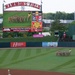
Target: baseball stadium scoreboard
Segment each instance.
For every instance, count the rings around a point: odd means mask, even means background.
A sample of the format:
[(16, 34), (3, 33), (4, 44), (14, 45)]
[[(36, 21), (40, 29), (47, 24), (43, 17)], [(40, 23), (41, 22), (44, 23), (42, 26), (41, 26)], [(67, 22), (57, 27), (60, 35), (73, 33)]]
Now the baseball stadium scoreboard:
[[(3, 32), (41, 32), (42, 30), (42, 11), (41, 10), (35, 11), (20, 11), (16, 10), (12, 11), (5, 10), (7, 11), (3, 11)], [(18, 6), (29, 6), (34, 7), (38, 9), (42, 8), (40, 7), (42, 6), (34, 3), (28, 2), (19, 2), (15, 3), (16, 2), (5, 5), (5, 7), (6, 9), (11, 7)]]

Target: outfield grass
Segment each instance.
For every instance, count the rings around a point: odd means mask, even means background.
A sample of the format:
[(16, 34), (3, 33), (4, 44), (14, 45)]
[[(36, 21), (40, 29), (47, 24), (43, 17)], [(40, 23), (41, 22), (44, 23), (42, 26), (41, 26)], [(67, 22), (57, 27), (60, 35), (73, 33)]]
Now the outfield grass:
[(71, 56), (65, 56), (67, 57), (63, 56), (57, 56), (55, 55), (56, 51), (61, 50), (66, 50), (66, 51), (70, 49), (70, 48), (25, 48), (17, 49), (18, 48), (14, 49), (15, 48), (11, 49), (0, 49), (0, 68), (5, 68), (16, 69), (20, 69), (33, 70), (37, 70), (50, 71), (63, 72), (67, 73), (71, 73), (75, 74), (75, 51), (73, 47), (72, 49), (71, 47), (72, 51)]

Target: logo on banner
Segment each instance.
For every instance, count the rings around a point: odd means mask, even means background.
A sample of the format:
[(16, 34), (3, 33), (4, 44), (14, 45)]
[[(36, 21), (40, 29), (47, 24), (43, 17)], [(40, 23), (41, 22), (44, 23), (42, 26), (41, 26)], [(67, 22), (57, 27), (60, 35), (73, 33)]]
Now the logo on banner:
[(49, 42), (47, 43), (48, 47), (57, 47), (58, 46), (58, 42)]
[(32, 24), (34, 28), (41, 28), (42, 27), (42, 23), (40, 22), (33, 22)]
[(26, 42), (11, 42), (11, 47), (26, 47)]

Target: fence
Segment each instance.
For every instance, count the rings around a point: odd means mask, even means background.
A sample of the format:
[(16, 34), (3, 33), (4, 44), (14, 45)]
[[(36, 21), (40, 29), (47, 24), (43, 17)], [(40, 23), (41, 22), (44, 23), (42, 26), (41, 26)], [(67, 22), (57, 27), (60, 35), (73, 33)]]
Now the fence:
[(75, 47), (75, 42), (0, 42), (0, 48), (14, 48), (27, 47)]

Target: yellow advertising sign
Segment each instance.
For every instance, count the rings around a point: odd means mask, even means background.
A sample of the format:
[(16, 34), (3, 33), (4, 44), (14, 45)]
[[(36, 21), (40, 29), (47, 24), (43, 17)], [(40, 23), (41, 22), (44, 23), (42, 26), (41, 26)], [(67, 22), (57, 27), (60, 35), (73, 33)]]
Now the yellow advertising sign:
[(32, 22), (32, 28), (42, 28), (42, 22)]

